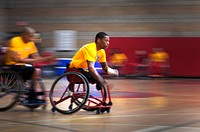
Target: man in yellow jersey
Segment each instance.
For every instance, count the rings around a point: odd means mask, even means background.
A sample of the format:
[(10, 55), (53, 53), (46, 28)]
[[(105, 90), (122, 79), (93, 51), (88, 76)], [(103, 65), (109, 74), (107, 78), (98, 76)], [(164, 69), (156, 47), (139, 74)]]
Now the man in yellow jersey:
[[(16, 71), (21, 75), (24, 80), (28, 80), (31, 79), (33, 80), (32, 87), (30, 91), (34, 92), (34, 86), (36, 86), (37, 80), (37, 79), (40, 75), (40, 69), (36, 68), (29, 64), (32, 64), (36, 62), (45, 61), (47, 61), (53, 59), (53, 56), (43, 57), (40, 56), (36, 47), (33, 41), (34, 37), (35, 31), (33, 28), (29, 27), (25, 27), (22, 32), (21, 36), (17, 36), (12, 38), (8, 43), (8, 50), (6, 54), (6, 57), (5, 64), (10, 66), (12, 70)], [(30, 96), (30, 99), (32, 99), (36, 97)]]
[(106, 33), (102, 32), (98, 32), (100, 33), (97, 33), (95, 38), (95, 42), (90, 43), (85, 45), (77, 51), (77, 52), (72, 59), (71, 64), (70, 62), (69, 68), (76, 68), (81, 70), (81, 71), (87, 78), (90, 82), (96, 83), (97, 90), (101, 90), (102, 86), (106, 88), (106, 83), (104, 79), (102, 77), (97, 71), (94, 66), (94, 65), (96, 61), (100, 62), (101, 65), (103, 70), (107, 73), (111, 75), (115, 75), (118, 76), (118, 70), (110, 68), (107, 64), (106, 57), (105, 49), (109, 46), (109, 37)]

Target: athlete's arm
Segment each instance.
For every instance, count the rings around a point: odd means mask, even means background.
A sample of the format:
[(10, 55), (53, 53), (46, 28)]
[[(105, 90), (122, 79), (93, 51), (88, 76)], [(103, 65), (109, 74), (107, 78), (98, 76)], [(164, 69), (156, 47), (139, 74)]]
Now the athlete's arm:
[(34, 62), (37, 62), (46, 61), (54, 58), (54, 56), (51, 56), (41, 57), (38, 52), (35, 53), (30, 56), (37, 61)]
[(102, 68), (107, 74), (108, 67), (109, 69), (107, 62), (100, 62)]
[(94, 67), (94, 62), (88, 61), (87, 61), (88, 67), (89, 72), (94, 79), (103, 86), (105, 86), (106, 82), (105, 81), (96, 70)]
[(31, 64), (37, 62), (46, 61), (53, 58), (52, 56), (45, 57), (41, 57), (37, 52), (31, 55), (32, 57), (33, 58), (29, 58), (21, 59), (19, 55), (16, 51), (11, 51), (11, 55), (13, 59), (14, 60), (19, 63), (24, 63)]

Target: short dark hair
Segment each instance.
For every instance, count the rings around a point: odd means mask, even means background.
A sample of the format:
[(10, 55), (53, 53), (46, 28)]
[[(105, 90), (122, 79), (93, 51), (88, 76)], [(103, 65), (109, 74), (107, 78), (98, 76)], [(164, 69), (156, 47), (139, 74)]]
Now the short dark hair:
[(36, 32), (35, 29), (34, 29), (31, 27), (24, 27), (22, 30), (22, 34), (35, 33)]
[(108, 34), (104, 32), (100, 32), (98, 33), (97, 33), (95, 38), (95, 42), (97, 42), (97, 39), (100, 38), (101, 39), (105, 37), (106, 36), (108, 36)]

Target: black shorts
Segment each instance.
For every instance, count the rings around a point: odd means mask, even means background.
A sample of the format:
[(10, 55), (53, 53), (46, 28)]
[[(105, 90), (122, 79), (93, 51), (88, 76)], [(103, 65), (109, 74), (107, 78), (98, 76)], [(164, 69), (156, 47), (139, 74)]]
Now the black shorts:
[(31, 79), (32, 76), (35, 70), (35, 68), (31, 66), (19, 65), (11, 65), (11, 70), (12, 70), (16, 72), (20, 75), (21, 75), (22, 79), (26, 81), (27, 80)]
[(88, 72), (80, 68), (81, 69), (79, 69), (82, 74), (87, 78), (90, 83), (97, 83), (96, 79), (94, 79), (92, 75)]
[(79, 69), (83, 75), (87, 78), (90, 83), (95, 84), (96, 84), (96, 86), (97, 90), (101, 90), (102, 89), (102, 85), (95, 79), (94, 79), (90, 73), (82, 69)]

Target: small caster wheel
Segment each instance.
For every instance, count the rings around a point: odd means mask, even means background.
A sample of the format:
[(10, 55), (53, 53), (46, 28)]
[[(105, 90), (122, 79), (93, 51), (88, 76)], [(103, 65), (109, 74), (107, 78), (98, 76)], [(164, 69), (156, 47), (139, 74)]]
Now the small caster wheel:
[(108, 110), (107, 109), (107, 108), (102, 108), (101, 107), (100, 112), (103, 113)]
[(71, 110), (72, 110), (73, 105), (71, 103), (71, 106), (70, 104), (68, 108)]
[(110, 108), (109, 108), (105, 111), (108, 113), (110, 113)]
[(42, 110), (46, 110), (46, 105), (43, 105), (42, 108)]
[(34, 108), (30, 108), (30, 111), (33, 112), (34, 110)]
[(108, 104), (105, 102), (103, 102), (102, 105), (105, 106)]
[(96, 114), (100, 114), (101, 113), (100, 109), (97, 109)]
[(113, 103), (111, 102), (109, 102), (108, 105), (113, 105)]
[(55, 112), (55, 108), (52, 108), (51, 111), (54, 112)]

